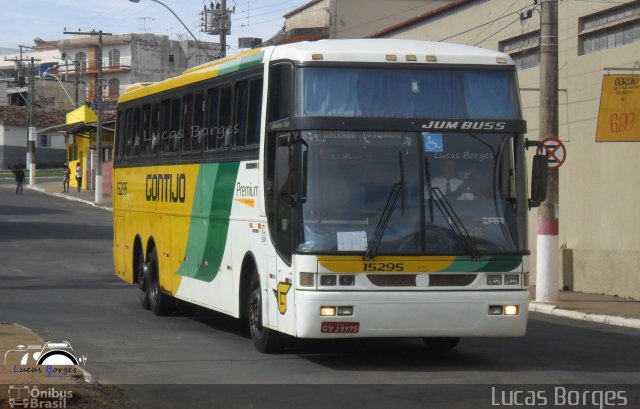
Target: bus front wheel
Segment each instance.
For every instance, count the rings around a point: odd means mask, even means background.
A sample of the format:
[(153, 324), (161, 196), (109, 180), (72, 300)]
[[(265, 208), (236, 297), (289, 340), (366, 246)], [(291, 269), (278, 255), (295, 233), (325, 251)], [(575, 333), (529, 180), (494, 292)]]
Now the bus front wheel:
[(435, 351), (449, 351), (454, 349), (458, 344), (460, 340), (460, 337), (431, 337), (427, 338), (423, 338), (423, 341), (428, 349)]
[(250, 283), (248, 301), (248, 313), (250, 334), (254, 345), (257, 350), (263, 353), (271, 353), (276, 352), (282, 349), (282, 339), (278, 333), (262, 325), (262, 292), (259, 277), (257, 271), (254, 271)]
[(175, 300), (171, 296), (164, 294), (161, 290), (159, 282), (159, 273), (157, 253), (155, 246), (151, 251), (145, 274), (145, 279), (148, 290), (150, 308), (154, 315), (161, 316), (168, 315), (173, 312), (175, 305)]

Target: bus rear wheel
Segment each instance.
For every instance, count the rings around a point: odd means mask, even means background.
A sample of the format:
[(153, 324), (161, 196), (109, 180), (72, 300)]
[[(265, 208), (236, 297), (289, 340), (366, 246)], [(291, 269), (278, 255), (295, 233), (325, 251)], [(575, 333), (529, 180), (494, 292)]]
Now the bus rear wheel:
[(458, 344), (460, 340), (460, 337), (431, 337), (427, 338), (423, 338), (423, 341), (428, 349), (435, 351), (449, 351), (454, 349)]
[(136, 269), (136, 275), (138, 283), (138, 296), (141, 307), (146, 310), (150, 309), (149, 293), (148, 288), (146, 277), (147, 273), (146, 272), (148, 268), (141, 251), (136, 255), (136, 259), (134, 265)]
[(248, 301), (248, 309), (249, 327), (252, 340), (255, 347), (259, 352), (266, 353), (272, 353), (281, 350), (283, 346), (281, 336), (277, 332), (263, 326), (262, 323), (262, 293), (258, 273), (254, 270), (250, 281)]
[(164, 294), (161, 290), (159, 282), (159, 273), (157, 253), (155, 246), (150, 253), (145, 274), (145, 279), (148, 290), (150, 308), (154, 315), (163, 316), (171, 314), (175, 307), (175, 299), (168, 295)]

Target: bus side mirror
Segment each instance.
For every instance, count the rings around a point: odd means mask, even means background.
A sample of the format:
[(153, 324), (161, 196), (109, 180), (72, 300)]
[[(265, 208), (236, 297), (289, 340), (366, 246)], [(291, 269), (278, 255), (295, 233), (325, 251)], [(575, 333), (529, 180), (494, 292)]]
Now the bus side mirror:
[(548, 156), (536, 154), (533, 158), (532, 166), (531, 187), (531, 197), (529, 200), (529, 208), (538, 207), (546, 199), (547, 193), (548, 169)]

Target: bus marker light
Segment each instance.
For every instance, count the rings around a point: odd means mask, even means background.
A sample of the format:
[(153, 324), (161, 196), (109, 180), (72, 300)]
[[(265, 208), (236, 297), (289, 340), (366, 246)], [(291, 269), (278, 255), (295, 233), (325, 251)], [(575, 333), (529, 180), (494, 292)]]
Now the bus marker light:
[(506, 58), (504, 57), (496, 57), (496, 62), (500, 64), (506, 64), (507, 62)]
[(503, 313), (503, 306), (497, 305), (491, 305), (490, 307), (489, 305), (488, 314), (491, 315), (502, 315)]
[(316, 53), (312, 54), (312, 60), (323, 60), (323, 54), (319, 53)]
[(320, 315), (323, 316), (335, 316), (336, 314), (336, 307), (321, 307), (320, 310)]
[(320, 280), (320, 285), (323, 286), (335, 286), (337, 281), (337, 277), (334, 275), (321, 275)]
[(515, 274), (513, 275), (505, 275), (505, 285), (518, 285), (519, 283), (519, 275)]
[(426, 57), (426, 61), (429, 62), (437, 62), (437, 57), (434, 55), (427, 55)]
[(411, 61), (413, 62), (417, 61), (417, 59), (416, 55), (406, 55), (406, 59), (407, 61)]
[(305, 287), (313, 287), (314, 285), (315, 280), (314, 279), (315, 275), (314, 273), (304, 272), (300, 272), (300, 286)]
[(487, 278), (487, 285), (502, 285), (502, 275), (488, 275)]
[(337, 309), (337, 315), (340, 316), (352, 316), (353, 314), (353, 307), (351, 306), (339, 306)]
[(511, 316), (518, 315), (519, 311), (519, 306), (517, 305), (505, 305), (504, 308), (504, 315), (509, 315)]
[(397, 59), (396, 55), (391, 54), (387, 54), (386, 57), (386, 61), (397, 61)]

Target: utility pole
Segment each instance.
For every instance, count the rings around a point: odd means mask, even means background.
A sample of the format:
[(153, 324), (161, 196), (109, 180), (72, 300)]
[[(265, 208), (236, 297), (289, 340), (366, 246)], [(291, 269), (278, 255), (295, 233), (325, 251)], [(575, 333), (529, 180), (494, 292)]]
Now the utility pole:
[(98, 204), (102, 203), (102, 149), (103, 127), (102, 125), (104, 109), (103, 92), (102, 55), (103, 43), (103, 35), (111, 36), (111, 33), (103, 33), (102, 30), (97, 31), (93, 30), (89, 32), (68, 32), (66, 30), (63, 34), (98, 35), (98, 45), (96, 55), (97, 77), (95, 87), (95, 99), (97, 114), (96, 148), (95, 175), (95, 193), (94, 202)]
[(222, 58), (226, 57), (226, 36), (230, 34), (231, 21), (228, 14), (235, 12), (235, 5), (232, 10), (227, 10), (226, 4), (226, 0), (219, 0), (221, 1), (214, 6), (212, 1), (210, 8), (205, 7), (202, 13), (202, 31), (208, 34), (220, 36), (220, 52), (217, 58)]
[(35, 149), (36, 145), (36, 135), (37, 135), (35, 123), (35, 76), (34, 71), (35, 61), (40, 61), (40, 59), (36, 59), (33, 57), (26, 59), (22, 58), (22, 46), (20, 46), (20, 59), (9, 59), (5, 58), (5, 61), (13, 61), (18, 63), (19, 67), (21, 67), (23, 61), (29, 61), (28, 78), (28, 97), (27, 101), (28, 127), (27, 152), (26, 159), (26, 165), (29, 170), (29, 185), (35, 185), (36, 181), (36, 153)]
[[(549, 169), (547, 198), (538, 209), (537, 234), (537, 265), (536, 288), (536, 300), (540, 302), (553, 302), (558, 301), (559, 285), (559, 172), (557, 168)], [(558, 101), (558, 0), (541, 0), (540, 55), (540, 110), (539, 117), (540, 140), (551, 137), (558, 138), (559, 128)]]
[(220, 54), (220, 58), (226, 58), (226, 40), (227, 32), (226, 34), (227, 15), (226, 0), (220, 0), (220, 6), (222, 13), (220, 20), (220, 45), (221, 49)]

